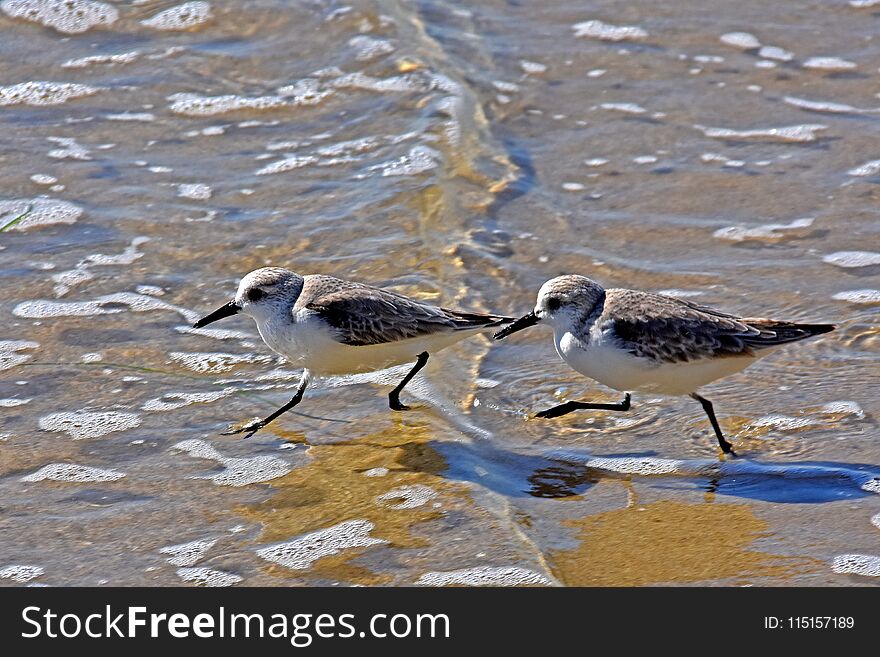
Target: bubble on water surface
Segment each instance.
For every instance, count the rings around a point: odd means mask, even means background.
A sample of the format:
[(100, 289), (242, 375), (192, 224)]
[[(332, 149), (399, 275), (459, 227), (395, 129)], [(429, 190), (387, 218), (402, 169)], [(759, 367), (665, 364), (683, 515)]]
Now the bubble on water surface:
[(122, 431), (140, 426), (142, 420), (136, 414), (113, 411), (99, 412), (91, 412), (83, 410), (55, 413), (39, 418), (38, 425), (41, 430), (49, 432), (65, 432), (75, 440), (99, 437), (114, 432)]
[(21, 478), (21, 481), (30, 482), (37, 482), (47, 480), (62, 482), (82, 483), (87, 482), (106, 482), (115, 481), (126, 476), (125, 473), (110, 469), (105, 469), (68, 463), (52, 463), (32, 473)]
[(416, 584), (426, 586), (447, 586), (451, 585), (474, 586), (494, 586), (551, 585), (552, 583), (546, 576), (530, 570), (518, 567), (497, 567), (483, 566), (474, 568), (451, 571), (438, 571), (425, 573), (417, 580)]
[(835, 557), (832, 563), (832, 571), (839, 574), (852, 574), (856, 575), (876, 577), (880, 576), (880, 556), (867, 555), (863, 554), (843, 554)]
[(823, 262), (845, 268), (856, 268), (880, 265), (880, 253), (875, 252), (857, 251), (843, 251), (830, 254), (823, 257)]
[(880, 174), (880, 160), (872, 160), (847, 171), (848, 175), (860, 177), (872, 177)]
[(195, 183), (197, 184), (181, 184), (177, 185), (177, 196), (179, 197), (197, 200), (206, 200), (211, 198), (213, 192), (211, 187), (205, 184)]
[(166, 559), (169, 564), (176, 566), (192, 566), (204, 557), (208, 550), (216, 544), (217, 540), (199, 540), (186, 543), (167, 546), (160, 548), (158, 552), (171, 556)]
[(819, 124), (804, 124), (772, 128), (762, 128), (747, 130), (739, 130), (715, 127), (708, 127), (700, 125), (694, 125), (695, 128), (701, 131), (708, 137), (724, 139), (765, 139), (773, 141), (790, 142), (810, 142), (816, 140), (816, 132), (827, 129), (827, 126)]
[(634, 103), (604, 103), (599, 106), (607, 110), (617, 111), (630, 114), (642, 114), (648, 111), (646, 109)]
[(110, 55), (95, 55), (74, 59), (68, 60), (61, 64), (61, 68), (85, 68), (94, 64), (107, 64), (111, 65), (131, 63), (139, 58), (142, 53), (136, 50), (128, 52)]
[(162, 11), (145, 20), (140, 21), (142, 25), (158, 30), (171, 31), (187, 30), (205, 23), (212, 18), (210, 2), (194, 1), (185, 3)]
[(178, 576), (186, 582), (192, 582), (198, 585), (209, 587), (228, 587), (240, 582), (244, 579), (241, 576), (223, 571), (212, 569), (205, 567), (192, 567), (190, 568), (180, 568), (176, 571)]
[(33, 341), (13, 340), (0, 340), (0, 371), (7, 370), (26, 362), (32, 358), (33, 354), (20, 354), (19, 351), (35, 349), (39, 347), (39, 343)]
[(39, 23), (64, 34), (78, 34), (86, 31), (97, 25), (110, 25), (118, 19), (118, 10), (110, 4), (93, 0), (3, 0), (0, 4), (0, 10), (12, 17)]
[(806, 233), (802, 230), (812, 227), (814, 217), (794, 219), (790, 224), (768, 224), (755, 227), (739, 226), (732, 226), (719, 229), (713, 233), (713, 237), (737, 242), (748, 241), (776, 242), (794, 236), (802, 236)]
[(227, 388), (219, 391), (200, 393), (168, 393), (162, 397), (149, 400), (141, 407), (141, 410), (152, 412), (161, 412), (173, 410), (197, 403), (210, 403), (229, 396), (235, 392), (235, 388)]
[(98, 93), (99, 88), (83, 84), (46, 81), (31, 81), (7, 86), (0, 86), (0, 106), (23, 104), (40, 106), (61, 104), (71, 99), (83, 97)]
[(853, 290), (838, 292), (831, 297), (834, 299), (859, 304), (876, 304), (880, 303), (880, 290), (872, 289), (862, 289), (858, 290)]
[(547, 70), (547, 66), (543, 64), (537, 62), (522, 60), (519, 65), (526, 74), (541, 74)]
[(359, 61), (368, 61), (382, 55), (394, 52), (395, 48), (389, 41), (382, 39), (365, 35), (359, 35), (351, 38), (347, 44), (356, 51), (355, 59)]
[(759, 49), (758, 55), (766, 59), (786, 62), (791, 61), (794, 57), (793, 53), (776, 46), (764, 46)]
[(47, 153), (48, 157), (56, 159), (71, 159), (87, 161), (92, 159), (89, 150), (80, 144), (73, 138), (58, 137), (51, 136), (46, 139), (62, 147), (51, 150)]
[(850, 70), (856, 68), (857, 64), (854, 62), (837, 57), (811, 57), (802, 64), (803, 68), (835, 71)]
[(0, 408), (10, 408), (28, 404), (32, 401), (32, 398), (23, 399), (15, 398), (2, 398), (0, 401)]
[(10, 565), (0, 568), (0, 579), (10, 579), (19, 583), (26, 583), (43, 575), (45, 570), (42, 567), (30, 565)]
[(337, 554), (343, 550), (388, 543), (387, 540), (371, 537), (370, 533), (374, 528), (374, 523), (364, 519), (357, 519), (343, 522), (337, 525), (305, 534), (288, 542), (277, 544), (256, 550), (259, 556), (266, 560), (294, 570), (304, 570), (310, 568), (315, 561), (324, 557)]
[(677, 460), (652, 457), (627, 457), (619, 458), (591, 457), (584, 462), (587, 467), (599, 469), (626, 474), (657, 475), (670, 474), (678, 472), (682, 469), (683, 462)]
[(394, 510), (399, 510), (416, 508), (422, 506), (431, 500), (437, 497), (436, 491), (429, 487), (420, 484), (401, 486), (377, 497), (376, 502), (381, 505)]
[(208, 479), (219, 485), (239, 487), (255, 483), (260, 483), (284, 476), (291, 471), (291, 466), (283, 459), (273, 456), (260, 456), (248, 458), (225, 457), (211, 445), (201, 440), (193, 439), (176, 443), (173, 448), (187, 453), (193, 457), (216, 461), (225, 468), (217, 473), (196, 477), (200, 479)]
[(269, 356), (250, 354), (236, 354), (217, 352), (172, 352), (168, 355), (172, 360), (197, 373), (220, 373), (232, 370), (237, 365), (244, 363), (267, 363), (272, 360)]
[(44, 185), (51, 185), (57, 182), (59, 180), (51, 175), (41, 174), (33, 174), (28, 178), (33, 182), (37, 184)]
[(720, 37), (721, 43), (746, 50), (756, 49), (761, 48), (761, 42), (753, 34), (745, 32), (733, 32), (725, 34)]
[(47, 198), (34, 198), (32, 199), (20, 199), (0, 201), (0, 226), (7, 224), (29, 211), (27, 215), (7, 230), (23, 231), (32, 228), (56, 224), (70, 224), (75, 223), (83, 213), (83, 208), (67, 201)]
[(613, 25), (597, 20), (591, 20), (571, 25), (576, 37), (583, 37), (615, 42), (624, 41), (640, 40), (648, 37), (647, 31), (640, 27), (627, 25), (623, 26)]

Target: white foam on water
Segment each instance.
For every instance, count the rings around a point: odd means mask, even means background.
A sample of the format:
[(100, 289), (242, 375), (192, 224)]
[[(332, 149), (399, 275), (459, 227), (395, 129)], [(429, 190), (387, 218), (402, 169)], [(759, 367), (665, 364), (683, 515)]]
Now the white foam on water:
[(799, 236), (805, 234), (804, 229), (811, 228), (815, 218), (808, 217), (793, 220), (790, 224), (768, 224), (755, 227), (741, 226), (732, 226), (719, 229), (713, 233), (713, 237), (736, 242), (753, 241), (776, 242), (794, 236)]
[(56, 284), (53, 289), (56, 295), (60, 297), (66, 294), (77, 284), (95, 278), (90, 269), (97, 266), (127, 265), (133, 263), (145, 255), (137, 248), (151, 239), (142, 235), (133, 239), (129, 246), (120, 254), (115, 255), (95, 254), (90, 255), (80, 261), (74, 269), (65, 271), (52, 275), (52, 279)]
[(871, 517), (871, 523), (880, 530), (880, 513), (878, 513)]
[(675, 288), (660, 290), (656, 293), (663, 295), (681, 298), (694, 297), (703, 295), (704, 291), (679, 289)]
[(811, 57), (802, 64), (803, 68), (836, 71), (851, 70), (857, 67), (857, 63), (837, 57)]
[(0, 408), (10, 408), (25, 405), (31, 402), (32, 398), (23, 399), (17, 398), (2, 398), (0, 401)]
[(33, 174), (28, 178), (33, 182), (37, 184), (44, 185), (51, 185), (58, 182), (58, 179), (50, 175), (44, 174)]
[(848, 171), (848, 175), (860, 177), (872, 177), (880, 174), (880, 160), (872, 160), (863, 164)]
[(200, 393), (169, 393), (161, 397), (148, 400), (141, 408), (141, 410), (152, 412), (161, 412), (173, 410), (197, 403), (210, 403), (229, 396), (235, 392), (235, 388), (227, 388), (219, 391)]
[(876, 110), (858, 108), (844, 104), (826, 101), (816, 101), (795, 97), (787, 96), (782, 99), (786, 103), (805, 110), (809, 111), (829, 113), (864, 113), (875, 112)]
[(153, 113), (145, 112), (124, 112), (120, 113), (107, 114), (104, 118), (113, 121), (127, 121), (150, 122), (154, 121), (156, 117)]
[(232, 370), (236, 366), (243, 363), (267, 363), (271, 361), (270, 357), (265, 355), (245, 354), (235, 354), (219, 352), (171, 352), (169, 356), (173, 362), (177, 362), (188, 369), (198, 373), (220, 373)]
[(21, 481), (30, 482), (37, 482), (47, 480), (62, 482), (82, 483), (87, 482), (106, 482), (115, 481), (125, 477), (125, 473), (110, 469), (105, 469), (68, 463), (53, 463), (43, 467), (35, 472), (21, 478)]
[(193, 567), (191, 568), (180, 568), (176, 571), (178, 576), (185, 581), (208, 587), (227, 587), (241, 582), (243, 578), (238, 575), (205, 567)]
[(608, 110), (617, 111), (630, 114), (642, 114), (648, 111), (646, 109), (634, 103), (604, 103), (600, 105), (600, 108)]
[(681, 472), (684, 463), (678, 460), (649, 457), (625, 457), (621, 458), (591, 457), (584, 462), (584, 466), (625, 474), (658, 475), (671, 474)]
[(158, 30), (173, 31), (188, 30), (206, 23), (212, 18), (210, 2), (202, 1), (189, 2), (161, 11), (147, 19), (140, 21), (142, 25)]
[(195, 184), (177, 184), (177, 196), (197, 200), (206, 200), (211, 198), (213, 192), (211, 186), (204, 184), (197, 183)]
[(39, 418), (38, 425), (41, 430), (49, 432), (65, 432), (75, 440), (100, 437), (113, 432), (123, 431), (137, 427), (142, 423), (140, 418), (137, 414), (113, 411), (99, 412), (90, 412), (83, 409), (71, 412), (61, 412), (52, 414)]
[(863, 251), (845, 251), (829, 254), (823, 257), (823, 262), (845, 268), (856, 268), (880, 265), (880, 253)]
[(721, 42), (727, 45), (746, 50), (756, 49), (761, 48), (761, 43), (753, 34), (745, 32), (733, 32), (724, 34), (720, 38)]
[(185, 326), (179, 326), (175, 327), (175, 331), (181, 333), (198, 335), (222, 340), (235, 339), (245, 340), (253, 338), (253, 335), (242, 331), (226, 329), (212, 328), (206, 328), (196, 329), (191, 326), (187, 325)]
[(573, 182), (566, 182), (562, 184), (563, 190), (572, 192), (581, 191), (585, 189), (585, 185), (581, 183)]
[(52, 317), (75, 316), (88, 316), (120, 313), (126, 311), (143, 312), (155, 310), (167, 310), (174, 311), (182, 315), (187, 322), (195, 322), (199, 317), (198, 313), (163, 301), (149, 296), (136, 294), (131, 292), (121, 292), (102, 296), (92, 301), (68, 302), (63, 302), (48, 300), (33, 300), (20, 303), (12, 311), (14, 315), (25, 318), (40, 319)]
[(135, 289), (136, 293), (144, 295), (153, 296), (164, 296), (165, 290), (159, 286), (151, 285), (138, 285)]
[(166, 559), (169, 564), (176, 566), (192, 566), (204, 557), (208, 550), (217, 543), (217, 539), (211, 540), (198, 540), (190, 542), (162, 547), (158, 550), (162, 554), (171, 555)]
[(25, 565), (10, 565), (0, 568), (0, 579), (10, 579), (19, 583), (26, 583), (45, 574), (44, 570), (41, 566)]
[(0, 10), (12, 17), (39, 23), (65, 34), (77, 34), (82, 33), (98, 25), (110, 25), (118, 19), (118, 10), (111, 4), (89, 0), (3, 0), (0, 4)]
[(365, 35), (359, 35), (351, 38), (347, 44), (354, 49), (356, 53), (355, 58), (359, 61), (368, 61), (385, 54), (388, 54), (395, 51), (394, 45), (387, 40)]
[(535, 75), (543, 73), (547, 70), (547, 66), (543, 64), (536, 62), (524, 60), (520, 60), (520, 66), (526, 74)]
[(769, 415), (757, 419), (750, 423), (750, 426), (756, 428), (763, 428), (767, 427), (782, 431), (792, 431), (818, 424), (816, 420), (804, 417), (792, 417), (780, 415)]
[(827, 126), (819, 124), (805, 124), (771, 128), (761, 128), (749, 130), (739, 130), (715, 127), (708, 127), (700, 125), (694, 125), (695, 128), (701, 131), (708, 137), (724, 139), (765, 139), (784, 142), (810, 142), (816, 140), (816, 132), (827, 129)]
[(87, 161), (92, 159), (89, 150), (80, 144), (73, 138), (50, 136), (46, 140), (58, 144), (61, 148), (52, 149), (47, 153), (48, 157), (55, 159), (71, 159)]
[(424, 145), (416, 145), (406, 154), (397, 159), (377, 165), (369, 167), (369, 171), (381, 171), (382, 177), (417, 175), (435, 169), (439, 164), (441, 158), (439, 152)]
[(862, 289), (858, 290), (852, 290), (835, 293), (832, 297), (834, 299), (859, 304), (876, 304), (880, 303), (880, 290), (872, 289)]
[(865, 412), (857, 402), (845, 400), (826, 403), (818, 411), (823, 414), (836, 415), (853, 415), (861, 419), (865, 418)]
[(31, 199), (20, 199), (0, 201), (0, 226), (5, 225), (29, 211), (27, 215), (8, 230), (23, 231), (33, 228), (57, 224), (73, 224), (79, 219), (83, 212), (83, 208), (67, 201), (45, 198), (35, 198)]
[(437, 85), (437, 81), (418, 72), (383, 78), (373, 77), (360, 72), (344, 74), (330, 81), (330, 85), (335, 88), (350, 88), (380, 92), (384, 93), (391, 92), (428, 91)]
[(880, 577), (880, 556), (860, 554), (843, 554), (835, 557), (832, 563), (832, 571), (838, 574), (850, 574), (874, 577)]
[(176, 443), (173, 448), (187, 453), (191, 456), (216, 461), (225, 468), (217, 473), (196, 477), (200, 479), (208, 479), (219, 485), (238, 487), (267, 481), (284, 476), (290, 472), (292, 468), (285, 460), (274, 456), (261, 456), (246, 458), (225, 457), (211, 445), (201, 440), (193, 439)]
[(254, 173), (257, 175), (266, 175), (280, 173), (300, 168), (318, 162), (318, 157), (311, 155), (292, 155), (282, 160), (274, 162), (261, 168)]
[(640, 40), (648, 37), (648, 32), (639, 26), (631, 26), (629, 25), (621, 26), (609, 24), (598, 20), (591, 20), (571, 25), (577, 38), (583, 37), (615, 42), (626, 41)]
[(389, 473), (389, 469), (385, 467), (376, 467), (367, 470), (363, 472), (363, 475), (367, 477), (381, 477), (385, 476)]
[(68, 60), (61, 64), (61, 68), (85, 68), (95, 64), (104, 64), (113, 65), (130, 63), (136, 61), (142, 53), (136, 50), (128, 52), (109, 55), (95, 55), (74, 59)]
[(880, 478), (873, 478), (860, 485), (863, 490), (875, 493), (880, 494)]
[(343, 522), (334, 526), (305, 534), (290, 541), (269, 546), (255, 551), (261, 558), (293, 570), (304, 570), (310, 568), (314, 562), (324, 557), (337, 554), (344, 550), (388, 543), (388, 540), (373, 538), (369, 533), (375, 528), (373, 523), (364, 519), (357, 519)]
[(766, 59), (786, 62), (791, 61), (794, 57), (793, 53), (776, 46), (764, 46), (759, 49), (758, 55)]
[(426, 586), (447, 586), (452, 585), (475, 586), (494, 586), (551, 585), (552, 583), (547, 577), (539, 573), (523, 568), (510, 566), (506, 567), (498, 567), (483, 566), (474, 568), (451, 571), (434, 571), (422, 574), (415, 584)]
[(872, 7), (878, 4), (880, 4), (880, 0), (850, 0), (848, 4), (852, 7), (857, 8), (865, 8)]
[(26, 362), (32, 358), (33, 354), (20, 354), (19, 351), (36, 349), (40, 346), (39, 343), (33, 341), (13, 340), (0, 340), (0, 371), (7, 370)]
[(593, 158), (584, 160), (583, 164), (590, 167), (598, 167), (607, 164), (609, 160), (602, 158)]
[(64, 103), (68, 100), (92, 95), (98, 92), (100, 88), (83, 84), (46, 81), (30, 81), (6, 86), (0, 86), (0, 106), (23, 104), (36, 106), (55, 105)]
[(315, 105), (331, 94), (333, 90), (323, 88), (316, 79), (307, 78), (277, 89), (275, 94), (253, 97), (237, 95), (203, 96), (191, 93), (178, 93), (167, 98), (170, 102), (169, 109), (173, 112), (190, 116), (210, 116), (238, 110), (267, 110), (288, 107)]
[(389, 509), (398, 510), (417, 508), (437, 497), (437, 492), (433, 489), (427, 486), (419, 484), (401, 486), (381, 495), (376, 498), (376, 503)]

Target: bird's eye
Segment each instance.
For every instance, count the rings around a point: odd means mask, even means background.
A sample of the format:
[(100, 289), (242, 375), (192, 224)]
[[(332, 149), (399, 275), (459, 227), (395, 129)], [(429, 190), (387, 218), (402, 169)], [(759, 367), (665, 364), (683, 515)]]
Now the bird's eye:
[(547, 309), (551, 311), (558, 310), (561, 304), (561, 300), (557, 297), (552, 297), (547, 300), (546, 305)]
[(246, 295), (248, 300), (252, 302), (256, 302), (260, 300), (265, 296), (265, 292), (259, 288), (252, 288), (247, 291)]

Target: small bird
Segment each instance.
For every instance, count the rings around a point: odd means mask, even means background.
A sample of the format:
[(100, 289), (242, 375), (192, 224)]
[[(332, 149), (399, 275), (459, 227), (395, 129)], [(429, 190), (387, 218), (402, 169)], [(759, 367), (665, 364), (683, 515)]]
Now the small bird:
[(398, 400), (400, 392), (427, 362), (430, 354), (480, 332), (512, 322), (514, 318), (447, 309), (420, 302), (386, 290), (325, 275), (299, 275), (284, 268), (266, 267), (249, 272), (240, 282), (235, 298), (195, 323), (193, 328), (201, 328), (218, 320), (240, 313), (253, 317), (264, 343), (295, 365), (303, 367), (303, 374), (295, 395), (289, 402), (265, 418), (223, 433), (229, 435), (244, 433), (249, 437), (300, 402), (313, 374), (322, 375), (339, 375), (374, 371), (413, 361), (415, 365), (389, 394), (390, 409), (401, 411), (409, 409)]
[(500, 340), (515, 332), (545, 321), (553, 328), (556, 352), (573, 370), (626, 394), (621, 402), (609, 404), (570, 401), (537, 413), (538, 418), (555, 418), (579, 409), (630, 410), (631, 391), (690, 396), (701, 404), (710, 421), (722, 452), (733, 454), (732, 445), (726, 440), (716, 419), (712, 403), (695, 392), (701, 386), (744, 369), (779, 346), (831, 331), (836, 327), (829, 324), (806, 324), (757, 318), (743, 318), (668, 296), (627, 289), (606, 289), (591, 279), (577, 275), (564, 275), (547, 281), (539, 290), (534, 310), (496, 333), (493, 338)]

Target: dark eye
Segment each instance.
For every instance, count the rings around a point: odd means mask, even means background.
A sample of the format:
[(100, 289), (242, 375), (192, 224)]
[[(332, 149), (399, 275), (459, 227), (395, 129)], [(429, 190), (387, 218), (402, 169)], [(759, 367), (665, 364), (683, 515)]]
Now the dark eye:
[(561, 304), (561, 300), (557, 297), (552, 297), (547, 300), (546, 305), (547, 309), (551, 311), (558, 310)]
[(256, 302), (260, 300), (265, 296), (265, 292), (258, 288), (252, 288), (247, 291), (246, 295), (248, 300), (252, 302)]

